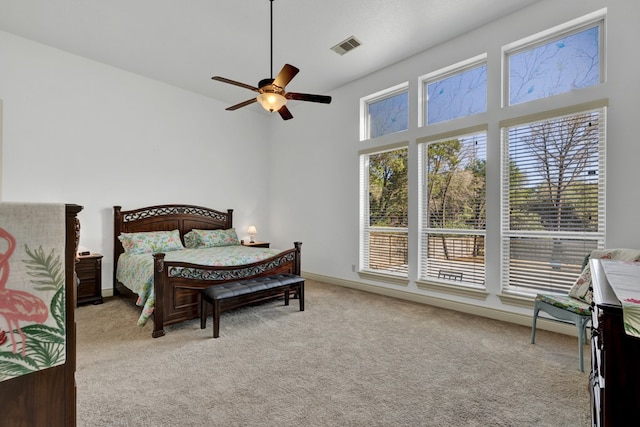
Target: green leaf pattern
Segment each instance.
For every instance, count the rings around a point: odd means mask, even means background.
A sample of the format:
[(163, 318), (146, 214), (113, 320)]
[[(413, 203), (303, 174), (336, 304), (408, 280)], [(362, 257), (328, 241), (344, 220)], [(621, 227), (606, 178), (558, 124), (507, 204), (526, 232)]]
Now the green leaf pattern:
[[(57, 365), (65, 359), (66, 344), (64, 268), (60, 260), (60, 255), (56, 255), (54, 249), (47, 253), (41, 246), (33, 251), (25, 244), (25, 249), (28, 259), (23, 260), (28, 270), (27, 274), (32, 277), (31, 283), (36, 291), (56, 291), (50, 302), (49, 312), (55, 323), (55, 327), (42, 324), (32, 324), (21, 328), (25, 338), (25, 357), (20, 352), (13, 354), (10, 332), (6, 331), (7, 339), (0, 347), (0, 381), (40, 370)], [(19, 333), (17, 329), (12, 332), (19, 340)]]

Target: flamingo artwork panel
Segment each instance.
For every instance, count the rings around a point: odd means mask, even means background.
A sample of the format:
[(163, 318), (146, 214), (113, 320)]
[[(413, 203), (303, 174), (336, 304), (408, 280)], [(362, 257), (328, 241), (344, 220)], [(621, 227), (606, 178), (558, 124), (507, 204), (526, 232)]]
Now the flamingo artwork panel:
[(2, 202), (0, 206), (0, 382), (65, 363), (66, 347), (65, 299), (65, 269), (64, 265), (65, 243), (65, 204), (20, 203)]

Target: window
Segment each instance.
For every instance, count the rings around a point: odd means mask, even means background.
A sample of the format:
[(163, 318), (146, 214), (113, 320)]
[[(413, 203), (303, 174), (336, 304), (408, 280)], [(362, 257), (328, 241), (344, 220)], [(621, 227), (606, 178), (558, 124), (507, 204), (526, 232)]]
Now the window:
[(421, 235), (420, 279), (456, 282), (469, 285), (484, 285), (485, 279), (484, 255), (485, 251), (486, 203), (486, 133), (483, 131), (420, 144), (421, 160), (421, 186), (420, 191), (422, 216)]
[(599, 84), (602, 80), (601, 63), (600, 59), (601, 55), (602, 21), (587, 27), (534, 44), (527, 44), (525, 48), (515, 49), (506, 53), (508, 68), (508, 105), (514, 105)]
[(426, 118), (422, 121), (428, 125), (485, 112), (487, 108), (487, 69), (485, 61), (486, 56), (482, 55), (478, 57), (428, 75), (422, 78), (424, 98), (427, 102), (423, 106)]
[(408, 186), (407, 171), (408, 149), (404, 147), (376, 153), (361, 155), (361, 239), (360, 262), (361, 270), (365, 271), (389, 274), (407, 277), (408, 249)]
[[(604, 38), (606, 8), (501, 47), (503, 58), (481, 54), (418, 77), (418, 93), (409, 95), (407, 82), (361, 99), (361, 140), (370, 139), (360, 153), (360, 273), (385, 274), (384, 280), (399, 283), (414, 280), (419, 288), (480, 299), (495, 291), (504, 303), (522, 305), (524, 300), (541, 291), (567, 292), (579, 274), (586, 254), (605, 245), (605, 138), (606, 100), (598, 101), (606, 91)], [(418, 94), (417, 128), (408, 129), (408, 102), (415, 99)], [(496, 205), (487, 231), (487, 192)], [(500, 281), (487, 282), (485, 262), (491, 263), (490, 278), (500, 273)], [(415, 215), (409, 227), (407, 207), (416, 208)], [(417, 166), (408, 185), (407, 165)], [(580, 90), (578, 98), (559, 94)], [(487, 246), (499, 249), (497, 253), (485, 252)], [(415, 183), (418, 187), (410, 193), (406, 189)], [(394, 135), (405, 130), (402, 139)]]
[(502, 197), (503, 209), (502, 255), (503, 283), (506, 289), (524, 292), (552, 291), (567, 292), (580, 271), (585, 256), (595, 249), (604, 247), (604, 198), (605, 108), (591, 110), (529, 123), (503, 127)]
[(361, 134), (361, 140), (370, 139), (397, 132), (408, 130), (408, 96), (407, 85), (404, 84), (375, 94), (361, 100), (361, 108), (363, 115)]

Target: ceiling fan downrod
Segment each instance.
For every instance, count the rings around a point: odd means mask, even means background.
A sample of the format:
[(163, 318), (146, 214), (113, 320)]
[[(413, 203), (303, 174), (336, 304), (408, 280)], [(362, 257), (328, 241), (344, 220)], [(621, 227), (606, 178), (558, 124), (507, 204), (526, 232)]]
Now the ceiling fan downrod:
[(273, 27), (273, 1), (275, 0), (269, 0), (270, 2), (270, 77), (273, 82)]

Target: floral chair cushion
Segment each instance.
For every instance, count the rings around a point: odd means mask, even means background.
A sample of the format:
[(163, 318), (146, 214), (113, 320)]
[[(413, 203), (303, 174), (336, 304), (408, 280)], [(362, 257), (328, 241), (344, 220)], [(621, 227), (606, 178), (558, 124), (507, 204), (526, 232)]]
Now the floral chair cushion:
[(591, 314), (591, 306), (587, 303), (567, 295), (547, 294), (537, 294), (536, 299), (537, 300), (571, 312), (584, 316), (587, 316)]

